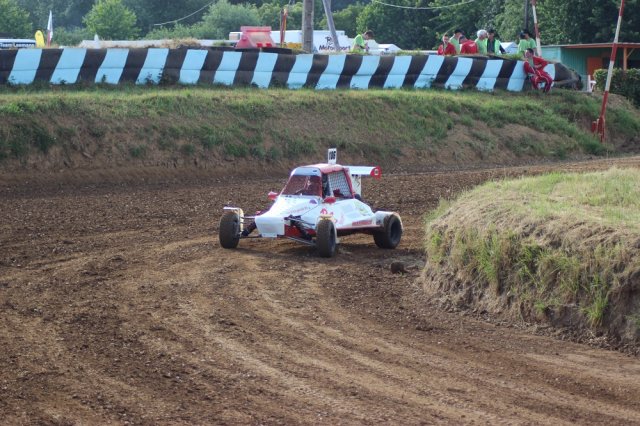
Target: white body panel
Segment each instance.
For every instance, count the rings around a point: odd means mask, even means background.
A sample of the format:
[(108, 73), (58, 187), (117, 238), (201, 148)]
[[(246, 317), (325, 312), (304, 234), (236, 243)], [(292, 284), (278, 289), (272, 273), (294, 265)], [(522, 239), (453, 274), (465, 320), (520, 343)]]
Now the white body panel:
[(276, 200), (272, 207), (265, 213), (255, 218), (258, 231), (262, 237), (273, 238), (285, 235), (285, 224), (291, 224), (285, 218), (294, 216), (310, 229), (314, 229), (321, 216), (332, 216), (337, 230), (363, 229), (381, 226), (376, 220), (376, 216), (369, 206), (355, 198), (339, 199), (333, 203), (324, 203), (321, 197), (309, 196), (299, 196), (281, 195)]
[(310, 223), (315, 224), (315, 218), (319, 216), (320, 207), (321, 201), (319, 197), (309, 196), (278, 196), (275, 202), (269, 210), (263, 214), (254, 218), (258, 231), (262, 237), (273, 238), (284, 235), (285, 218), (291, 216), (301, 216), (301, 220), (312, 219)]

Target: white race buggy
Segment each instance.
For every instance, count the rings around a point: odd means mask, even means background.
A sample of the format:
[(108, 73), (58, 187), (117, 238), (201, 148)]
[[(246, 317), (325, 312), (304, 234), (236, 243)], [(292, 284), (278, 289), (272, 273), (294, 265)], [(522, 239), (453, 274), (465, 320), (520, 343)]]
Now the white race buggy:
[[(237, 207), (224, 207), (224, 213), (219, 224), (219, 240), (222, 247), (229, 249), (236, 248), (241, 238), (286, 238), (316, 247), (321, 257), (333, 257), (341, 236), (357, 233), (372, 234), (377, 247), (392, 249), (398, 245), (401, 239), (403, 228), (400, 216), (396, 212), (384, 211), (374, 212), (361, 198), (361, 177), (366, 176), (381, 178), (380, 167), (344, 166), (336, 164), (337, 150), (330, 148), (327, 163), (298, 167), (291, 172), (288, 182), (280, 193), (271, 192), (268, 197), (275, 203), (266, 211), (260, 212), (255, 216), (245, 216), (243, 210)], [(256, 227), (258, 235), (253, 237), (249, 235)]]

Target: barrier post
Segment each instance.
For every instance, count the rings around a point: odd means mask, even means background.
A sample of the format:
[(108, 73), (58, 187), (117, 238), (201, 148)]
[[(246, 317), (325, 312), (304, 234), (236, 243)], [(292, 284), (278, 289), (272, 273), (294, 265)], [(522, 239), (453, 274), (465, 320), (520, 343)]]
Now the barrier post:
[(606, 108), (614, 66), (617, 50), (619, 35), (623, 13), (624, 5), (624, 0), (621, 0), (617, 24), (610, 59), (607, 76), (603, 98), (601, 110), (599, 118), (596, 121), (592, 122), (592, 132), (595, 133), (597, 132), (600, 138), (601, 143), (603, 143), (605, 139), (605, 118)]
[(538, 23), (536, 9), (536, 0), (531, 0), (533, 18), (534, 22), (534, 29), (536, 41), (536, 48), (537, 54), (538, 56), (542, 56), (541, 45), (541, 41)]

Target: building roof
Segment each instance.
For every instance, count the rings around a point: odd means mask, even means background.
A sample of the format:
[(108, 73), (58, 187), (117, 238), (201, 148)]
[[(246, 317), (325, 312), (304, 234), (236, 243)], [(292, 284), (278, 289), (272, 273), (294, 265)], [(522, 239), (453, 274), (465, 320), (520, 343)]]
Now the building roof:
[[(575, 44), (546, 45), (541, 47), (561, 47), (569, 49), (574, 49), (597, 48), (612, 48), (613, 44), (612, 42), (608, 43), (597, 43)], [(623, 48), (640, 48), (640, 42), (617, 42), (618, 47)]]

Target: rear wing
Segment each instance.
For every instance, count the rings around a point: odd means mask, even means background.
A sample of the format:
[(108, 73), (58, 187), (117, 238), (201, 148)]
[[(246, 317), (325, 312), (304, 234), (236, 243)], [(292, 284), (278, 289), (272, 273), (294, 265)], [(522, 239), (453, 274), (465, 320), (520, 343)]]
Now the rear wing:
[(366, 166), (344, 166), (349, 169), (349, 173), (352, 177), (355, 176), (370, 176), (379, 179), (381, 176), (381, 170), (379, 166), (372, 167)]
[[(343, 166), (348, 169), (348, 171), (351, 177), (352, 187), (355, 193), (359, 196), (361, 196), (361, 178), (364, 176), (370, 176), (377, 179), (381, 178), (381, 169), (377, 166), (373, 167), (367, 166)], [(329, 148), (327, 154), (327, 164), (333, 165), (337, 163), (337, 148)]]
[(376, 179), (380, 178), (382, 174), (381, 170), (379, 166), (372, 167), (366, 166), (344, 166), (347, 167), (352, 181), (352, 186), (355, 193), (361, 196), (361, 178), (364, 176), (370, 176)]

